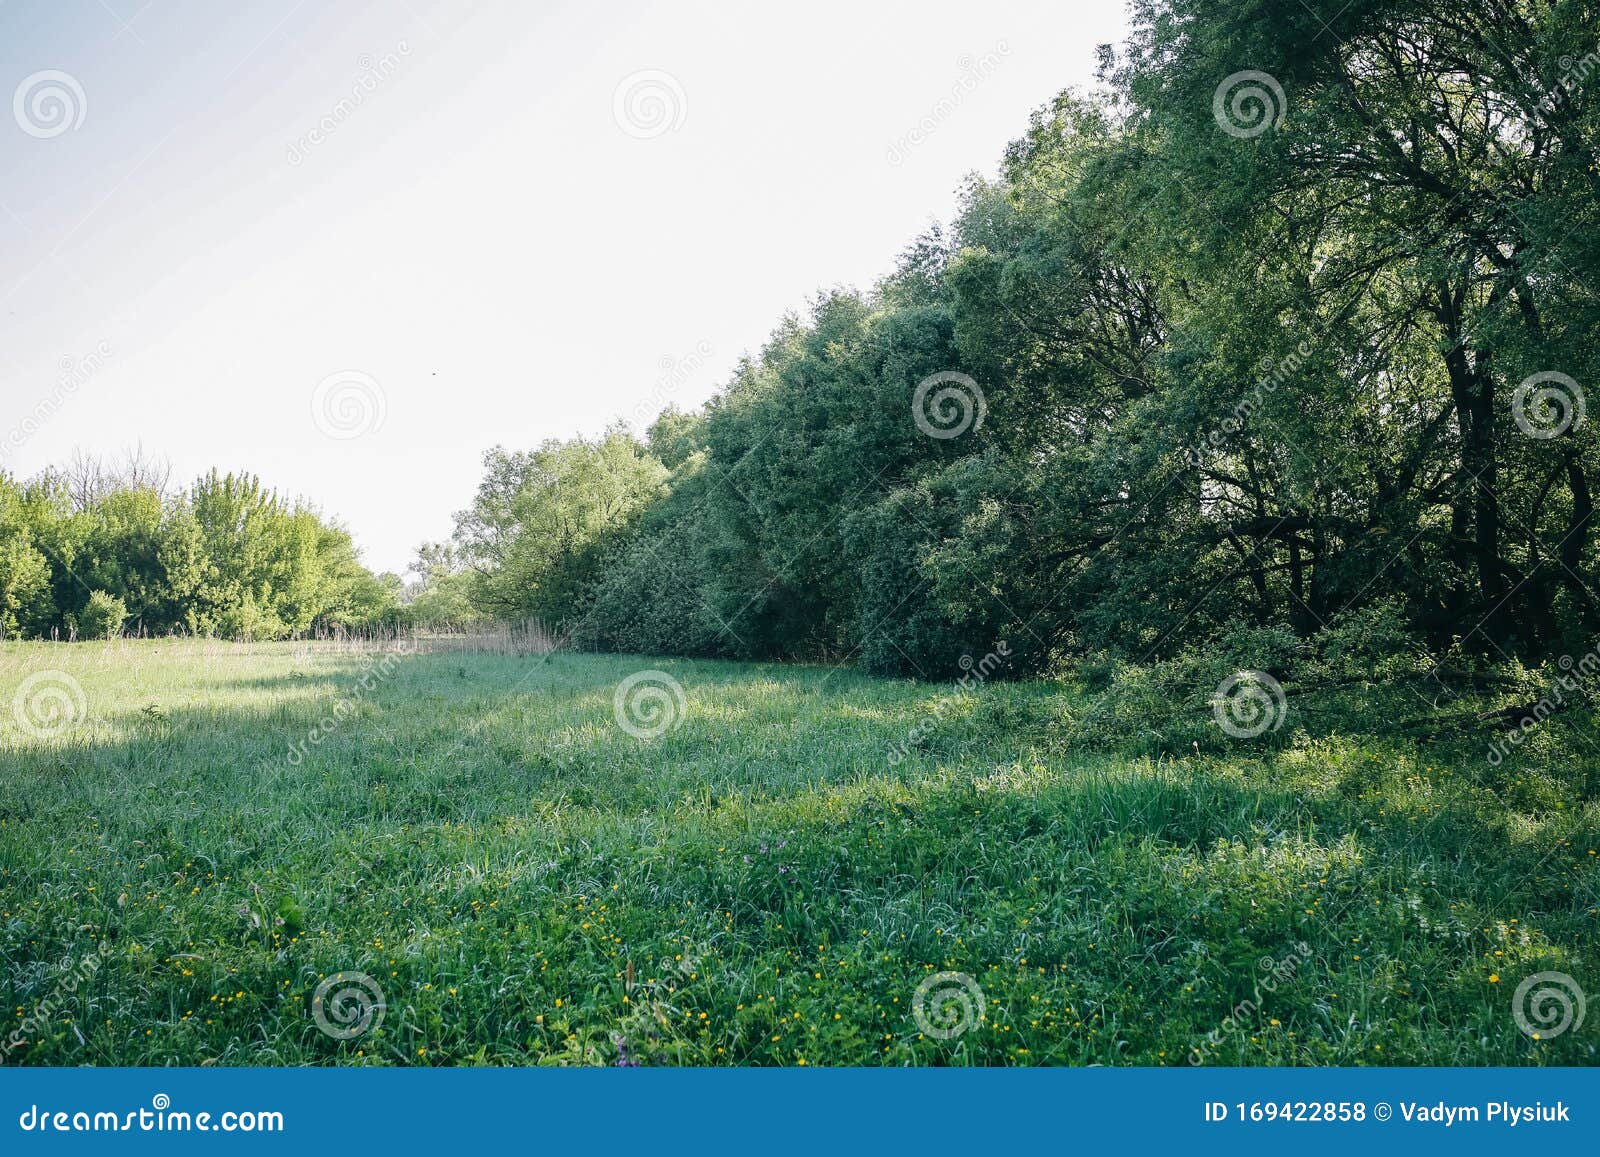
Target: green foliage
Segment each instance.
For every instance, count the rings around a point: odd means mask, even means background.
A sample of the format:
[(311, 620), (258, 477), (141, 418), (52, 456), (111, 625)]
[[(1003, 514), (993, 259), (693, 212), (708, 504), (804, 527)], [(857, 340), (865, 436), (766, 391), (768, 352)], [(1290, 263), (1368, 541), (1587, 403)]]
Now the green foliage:
[[(101, 652), (0, 644), (0, 666), (65, 669), (94, 709), (69, 740), (44, 738), (0, 721), (6, 788), (0, 836), (2, 1007), (30, 1011), (55, 993), (56, 1012), (6, 1059), (18, 1065), (409, 1065), (524, 1064), (831, 1065), (1594, 1065), (1597, 1041), (1587, 1028), (1536, 1041), (1517, 1028), (1508, 1002), (1519, 980), (1542, 970), (1580, 976), (1595, 957), (1600, 828), (1593, 720), (1551, 719), (1548, 746), (1530, 739), (1492, 767), (1477, 736), (1390, 740), (1372, 734), (1368, 712), (1332, 713), (1326, 693), (1293, 694), (1283, 728), (1220, 754), (1175, 741), (1156, 759), (1119, 737), (1063, 735), (1058, 720), (1093, 713), (1095, 697), (1048, 682), (940, 686), (815, 667), (658, 660), (686, 692), (677, 726), (646, 742), (616, 726), (613, 692), (639, 661), (605, 656), (416, 653), (391, 668), (318, 644), (258, 644), (217, 655), (217, 645), (151, 640)], [(342, 1042), (315, 1030), (310, 1007), (320, 977), (363, 971), (381, 986), (389, 1012), (379, 1030)], [(964, 972), (982, 988), (986, 1018), (947, 1040), (920, 1032), (911, 1012), (918, 985), (939, 971)], [(291, 767), (287, 752), (370, 676), (357, 708)], [(106, 943), (94, 983), (63, 988), (64, 967)], [(1263, 966), (1294, 953), (1293, 973), (1256, 993)], [(1239, 654), (1283, 648), (1266, 637), (1241, 645)]]
[[(1539, 660), (1585, 648), (1600, 627), (1600, 561), (1592, 513), (1600, 424), (1576, 422), (1531, 437), (1519, 385), (1537, 371), (1566, 374), (1567, 414), (1600, 373), (1593, 335), (1600, 320), (1600, 203), (1591, 143), (1600, 124), (1600, 85), (1576, 82), (1593, 57), (1592, 28), (1569, 7), (1384, 1), (1352, 5), (1327, 20), (1272, 0), (1144, 0), (1129, 43), (1104, 55), (1101, 92), (1064, 95), (1036, 113), (992, 179), (973, 179), (954, 225), (916, 239), (894, 273), (869, 293), (826, 292), (804, 318), (788, 316), (699, 413), (667, 412), (649, 433), (648, 451), (676, 476), (652, 507), (673, 510), (670, 531), (628, 520), (601, 562), (540, 532), (536, 567), (478, 549), (480, 607), (525, 609), (549, 573), (580, 572), (545, 609), (593, 610), (597, 639), (610, 646), (861, 662), (874, 671), (935, 675), (997, 638), (1014, 647), (1013, 674), (1051, 670), (1093, 654), (1142, 665), (1216, 653), (1227, 631), (1285, 630), (1347, 673), (1374, 655), (1395, 676), (1422, 654)], [(983, 394), (985, 417), (949, 439), (919, 430), (912, 407), (918, 384), (939, 371), (969, 374)], [(1261, 122), (1243, 126), (1223, 82), (1248, 68), (1271, 74)], [(493, 530), (512, 542), (519, 515), (507, 505)]]
[(983, 632), (965, 632), (950, 619), (958, 601), (939, 597), (937, 562), (931, 557), (945, 537), (953, 520), (928, 487), (900, 489), (845, 521), (845, 541), (858, 577), (856, 634), (863, 640), (859, 658), (864, 669), (877, 673), (935, 678), (955, 674), (960, 657), (976, 648), (980, 655), (991, 648), (996, 635)]
[(23, 493), (4, 472), (0, 472), (0, 638), (17, 637), (51, 618), (53, 614), (50, 585), (50, 568), (47, 559), (33, 544), (29, 513)]
[(536, 618), (554, 627), (571, 626), (581, 621), (592, 583), (618, 552), (648, 504), (659, 495), (668, 472), (627, 434), (614, 430), (597, 441), (548, 442), (537, 451), (524, 453), (495, 448), (485, 456), (486, 475), (473, 506), (457, 516), (457, 539), (474, 575), (472, 594), (474, 605), (486, 614), (509, 620)]
[(91, 462), (74, 485), (63, 472), (48, 471), (23, 487), (0, 475), (0, 634), (35, 636), (75, 633), (83, 637), (105, 637), (126, 627), (144, 634), (217, 634), (229, 637), (272, 638), (375, 626), (394, 621), (399, 582), (376, 578), (361, 565), (348, 531), (325, 522), (309, 507), (289, 503), (248, 475), (208, 473), (187, 490), (168, 495), (140, 476), (118, 479)]
[(128, 614), (127, 606), (123, 600), (104, 591), (96, 590), (91, 593), (83, 610), (76, 615), (77, 636), (86, 639), (107, 639), (119, 636)]
[(676, 470), (698, 451), (703, 449), (705, 421), (703, 414), (684, 413), (670, 405), (656, 420), (647, 431), (647, 445), (649, 452), (669, 470)]
[(409, 571), (418, 577), (415, 582), (400, 588), (398, 613), (402, 621), (414, 628), (462, 631), (482, 623), (485, 617), (474, 606), (471, 599), (472, 574), (465, 566), (454, 547), (448, 543), (423, 543)]
[(595, 583), (589, 617), (594, 626), (590, 638), (603, 649), (629, 653), (708, 655), (738, 653), (739, 642), (719, 621), (705, 599), (711, 580), (705, 569), (705, 525), (697, 516), (699, 503), (706, 499), (705, 478), (698, 473), (703, 461), (698, 457), (687, 460), (674, 475), (672, 493), (649, 513), (639, 533), (606, 568)]

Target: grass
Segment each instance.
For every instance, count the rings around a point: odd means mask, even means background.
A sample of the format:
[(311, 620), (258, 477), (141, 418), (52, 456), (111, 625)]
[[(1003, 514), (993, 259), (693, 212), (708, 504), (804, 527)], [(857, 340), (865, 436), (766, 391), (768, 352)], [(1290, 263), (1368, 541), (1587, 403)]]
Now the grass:
[[(86, 719), (59, 734), (33, 735), (0, 702), (0, 998), (17, 1026), (47, 1000), (48, 1017), (5, 1057), (18, 1064), (1191, 1064), (1595, 1064), (1598, 1016), (1552, 1039), (1532, 1039), (1513, 1020), (1513, 989), (1529, 974), (1558, 970), (1597, 992), (1597, 762), (1584, 752), (1527, 748), (1491, 767), (1478, 743), (1419, 745), (1289, 722), (1275, 744), (1241, 740), (1175, 755), (1064, 741), (1056, 720), (1093, 709), (1081, 692), (1051, 684), (991, 684), (970, 694), (838, 670), (579, 655), (415, 654), (394, 662), (308, 645), (132, 642), (0, 647), (0, 690), (7, 701), (29, 673), (63, 671), (81, 686)], [(319, 1032), (310, 1006), (319, 982), (342, 971), (367, 973), (386, 994), (382, 1025), (348, 1041)], [(641, 740), (617, 724), (612, 695), (624, 677), (653, 667), (683, 686), (687, 710), (662, 736)], [(963, 972), (982, 993), (984, 1019), (945, 1039), (920, 1031), (911, 1009), (919, 986), (940, 972)], [(104, 943), (105, 963), (88, 973), (76, 966)]]

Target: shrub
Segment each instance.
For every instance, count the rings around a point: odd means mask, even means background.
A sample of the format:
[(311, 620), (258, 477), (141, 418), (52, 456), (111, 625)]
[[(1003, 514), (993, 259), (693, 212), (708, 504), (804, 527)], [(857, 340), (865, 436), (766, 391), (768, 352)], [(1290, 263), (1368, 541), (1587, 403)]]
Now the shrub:
[(972, 664), (1003, 641), (1010, 646), (1001, 678), (1013, 678), (1028, 672), (1016, 653), (1025, 631), (1009, 632), (999, 601), (988, 599), (972, 577), (975, 573), (996, 584), (1003, 582), (980, 547), (955, 559), (943, 548), (955, 542), (957, 550), (972, 550), (972, 543), (960, 541), (961, 525), (947, 497), (926, 484), (893, 490), (885, 499), (848, 517), (844, 529), (845, 548), (859, 578), (855, 598), (853, 634), (863, 668), (875, 674), (943, 679), (960, 677)]
[[(1150, 664), (1135, 664), (1100, 655), (1081, 673), (1087, 689), (1094, 688), (1093, 699), (1064, 707), (1062, 720), (1067, 737), (1076, 744), (1123, 747), (1145, 754), (1222, 750), (1258, 740), (1264, 748), (1287, 741), (1302, 720), (1291, 715), (1283, 685), (1304, 659), (1305, 645), (1286, 629), (1233, 623), (1202, 644), (1185, 648), (1169, 659)], [(1251, 732), (1246, 738), (1219, 725), (1219, 711), (1238, 728)]]
[(1421, 638), (1408, 627), (1406, 615), (1397, 598), (1340, 614), (1313, 638), (1314, 659), (1309, 673), (1330, 680), (1368, 679), (1373, 681), (1410, 675), (1426, 675), (1434, 665)]
[(127, 616), (127, 610), (123, 599), (100, 590), (92, 592), (86, 605), (77, 617), (77, 623), (80, 636), (86, 639), (108, 639), (119, 635)]
[(704, 571), (695, 541), (679, 529), (669, 527), (662, 531), (647, 532), (622, 552), (595, 587), (589, 624), (594, 636), (587, 641), (604, 650), (628, 653), (710, 655), (735, 641), (723, 634), (706, 604)]

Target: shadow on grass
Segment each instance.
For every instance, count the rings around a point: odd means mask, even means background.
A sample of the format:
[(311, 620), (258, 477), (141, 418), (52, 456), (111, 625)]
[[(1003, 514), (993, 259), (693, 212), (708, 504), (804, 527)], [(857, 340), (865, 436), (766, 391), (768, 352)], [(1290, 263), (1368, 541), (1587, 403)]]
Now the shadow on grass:
[[(824, 672), (768, 673), (740, 681), (734, 664), (674, 664), (687, 689), (687, 716), (658, 740), (641, 741), (617, 726), (610, 696), (634, 659), (565, 660), (521, 684), (487, 661), (459, 676), (456, 657), (427, 656), (381, 684), (317, 743), (307, 739), (344, 683), (319, 672), (312, 696), (232, 711), (180, 706), (155, 719), (129, 705), (81, 740), (6, 752), (8, 790), (0, 804), (0, 880), (8, 921), (0, 932), (8, 1004), (38, 1000), (39, 968), (103, 936), (118, 948), (96, 1001), (167, 1026), (166, 1052), (141, 1053), (136, 1036), (99, 1044), (94, 1060), (198, 1060), (187, 1048), (236, 1049), (239, 1059), (328, 1056), (302, 1016), (266, 1002), (214, 1017), (227, 1033), (191, 1027), (179, 1014), (231, 984), (244, 993), (303, 992), (304, 975), (361, 965), (404, 985), (406, 1018), (463, 1050), (493, 1038), (510, 1058), (560, 1046), (539, 1029), (547, 966), (561, 978), (547, 993), (607, 992), (634, 957), (702, 952), (739, 1009), (793, 977), (817, 987), (832, 968), (877, 969), (828, 999), (855, 1032), (831, 1059), (867, 1063), (881, 1055), (882, 1028), (925, 968), (971, 971), (1021, 1031), (1048, 1000), (1057, 1042), (1029, 1054), (1058, 1062), (1181, 1057), (1251, 992), (1261, 960), (1309, 946), (1298, 981), (1218, 1056), (1252, 1063), (1588, 1060), (1590, 1040), (1574, 1037), (1533, 1055), (1507, 1015), (1499, 980), (1592, 957), (1593, 804), (1583, 796), (1516, 807), (1482, 768), (1439, 771), (1424, 750), (1325, 735), (1247, 759), (1152, 759), (1085, 750), (1051, 754), (1032, 729), (1001, 726), (1018, 704), (1003, 691), (938, 717), (933, 737), (892, 766), (883, 753), (931, 710), (929, 689), (867, 680), (816, 692)], [(482, 973), (470, 1030), (438, 1001), (445, 977)], [(288, 675), (228, 684), (275, 694), (307, 683)], [(987, 1064), (1016, 1059), (1007, 1040), (969, 1054)], [(274, 925), (287, 896), (301, 936)], [(185, 960), (207, 958), (206, 992)]]

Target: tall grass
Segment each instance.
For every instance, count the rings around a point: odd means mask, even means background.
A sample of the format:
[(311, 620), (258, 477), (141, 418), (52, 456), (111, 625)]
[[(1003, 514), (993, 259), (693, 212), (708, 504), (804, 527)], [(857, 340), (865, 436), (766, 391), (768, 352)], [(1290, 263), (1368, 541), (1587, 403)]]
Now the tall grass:
[[(40, 737), (0, 714), (0, 999), (18, 1026), (60, 990), (72, 967), (105, 944), (104, 960), (5, 1064), (1050, 1064), (1594, 1064), (1596, 1024), (1535, 1041), (1513, 1018), (1513, 990), (1532, 973), (1562, 971), (1594, 991), (1600, 842), (1597, 762), (1587, 747), (1524, 745), (1494, 767), (1471, 742), (1374, 736), (1345, 713), (1300, 710), (1266, 741), (1160, 751), (1091, 739), (1096, 698), (1058, 684), (988, 684), (971, 694), (828, 669), (551, 653), (509, 637), (482, 644), (445, 639), (381, 664), (384, 639), (238, 644), (164, 640), (0, 646), (3, 699), (30, 675), (59, 670), (82, 687), (84, 716), (73, 728)], [(318, 1030), (311, 1003), (320, 984), (343, 971), (368, 975), (386, 997), (383, 1025), (347, 1041)], [(646, 671), (683, 689), (666, 728), (646, 740), (619, 725), (619, 686)], [(962, 1032), (931, 1035), (912, 1013), (925, 982), (961, 1005), (940, 974), (962, 973), (982, 995)]]

